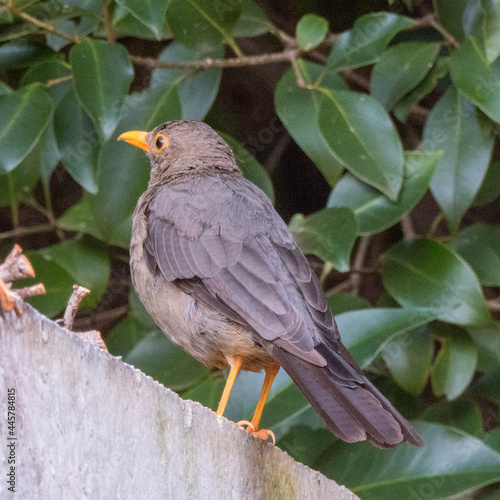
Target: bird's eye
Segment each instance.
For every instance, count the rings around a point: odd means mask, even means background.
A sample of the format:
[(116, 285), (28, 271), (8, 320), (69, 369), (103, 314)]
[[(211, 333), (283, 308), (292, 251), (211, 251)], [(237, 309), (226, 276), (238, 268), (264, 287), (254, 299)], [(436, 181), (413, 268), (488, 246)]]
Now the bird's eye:
[(163, 149), (168, 146), (168, 141), (166, 137), (160, 134), (158, 134), (155, 139), (155, 146), (157, 150), (159, 150)]

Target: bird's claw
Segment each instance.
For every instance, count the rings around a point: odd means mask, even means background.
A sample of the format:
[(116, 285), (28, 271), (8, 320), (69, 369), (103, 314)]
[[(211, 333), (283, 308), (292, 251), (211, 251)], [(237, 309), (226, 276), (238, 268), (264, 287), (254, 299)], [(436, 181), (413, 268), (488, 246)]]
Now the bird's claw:
[(246, 425), (247, 426), (246, 430), (253, 435), (265, 441), (272, 437), (273, 446), (277, 443), (273, 431), (266, 429), (255, 430), (254, 426), (250, 421), (242, 420), (237, 423), (237, 427), (242, 427)]

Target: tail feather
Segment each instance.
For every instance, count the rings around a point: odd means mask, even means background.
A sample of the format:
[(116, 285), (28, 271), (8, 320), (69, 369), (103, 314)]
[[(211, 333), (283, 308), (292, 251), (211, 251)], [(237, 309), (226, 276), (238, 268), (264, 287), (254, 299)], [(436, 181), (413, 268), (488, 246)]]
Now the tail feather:
[[(327, 360), (328, 364), (324, 367), (313, 365), (276, 346), (271, 353), (304, 393), (311, 404), (322, 417), (335, 435), (344, 441), (351, 442), (361, 441), (367, 439), (376, 446), (382, 448), (390, 448), (405, 440), (417, 446), (423, 446), (423, 442), (419, 435), (382, 394), (356, 369), (338, 353), (329, 347), (322, 346), (321, 353)], [(353, 377), (348, 379), (345, 374), (352, 370)]]

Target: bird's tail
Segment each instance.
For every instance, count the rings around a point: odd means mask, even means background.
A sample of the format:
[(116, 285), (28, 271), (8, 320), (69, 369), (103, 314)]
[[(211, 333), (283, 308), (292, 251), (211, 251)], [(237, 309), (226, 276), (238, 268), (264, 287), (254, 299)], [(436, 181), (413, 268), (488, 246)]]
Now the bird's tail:
[(375, 387), (358, 368), (345, 348), (340, 344), (340, 353), (333, 349), (326, 343), (315, 348), (327, 361), (327, 365), (322, 367), (311, 364), (274, 345), (272, 354), (303, 392), (311, 404), (322, 417), (334, 435), (347, 442), (361, 441), (366, 439), (379, 448), (391, 448), (401, 441), (406, 441), (416, 446), (423, 447), (424, 443), (417, 431), (406, 421), (392, 405)]

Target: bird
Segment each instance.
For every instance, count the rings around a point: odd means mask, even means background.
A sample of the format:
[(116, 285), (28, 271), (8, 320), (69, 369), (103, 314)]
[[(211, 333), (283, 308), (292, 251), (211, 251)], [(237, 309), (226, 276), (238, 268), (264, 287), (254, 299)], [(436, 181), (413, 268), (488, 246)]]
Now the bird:
[(342, 343), (336, 323), (319, 281), (283, 219), (278, 214), (266, 194), (243, 176), (230, 146), (206, 123), (188, 120), (167, 121), (148, 132), (135, 130), (123, 133), (118, 138), (144, 150), (152, 165), (147, 190), (140, 196), (132, 218), (130, 265), (132, 281), (140, 299), (159, 327), (170, 340), (205, 365), (230, 370), (216, 413), (222, 416), (239, 370), (265, 372), (263, 387), (252, 420), (237, 422), (263, 441), (274, 437), (272, 430), (259, 429), (263, 409), (273, 381), (282, 366), (335, 436), (346, 442), (368, 441), (380, 448), (391, 448), (404, 441), (419, 447), (425, 446), (421, 436), (366, 377)]

